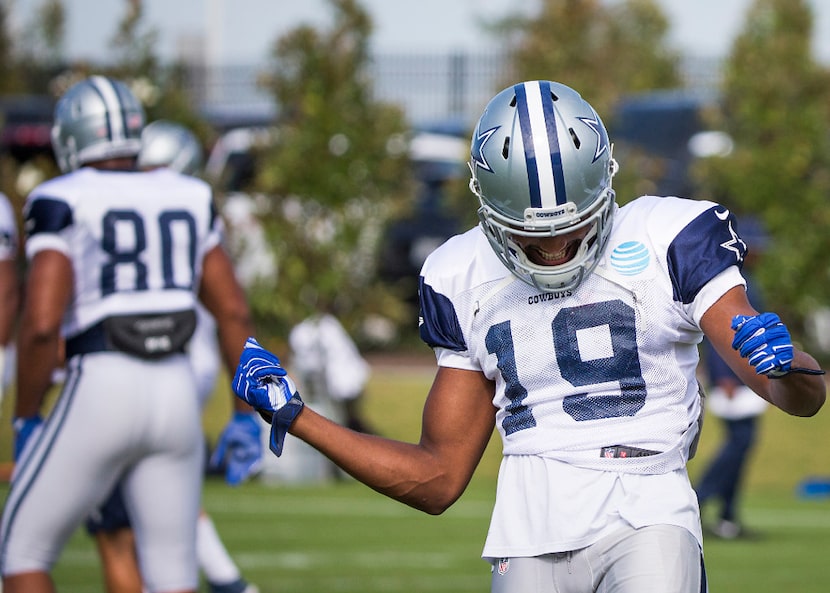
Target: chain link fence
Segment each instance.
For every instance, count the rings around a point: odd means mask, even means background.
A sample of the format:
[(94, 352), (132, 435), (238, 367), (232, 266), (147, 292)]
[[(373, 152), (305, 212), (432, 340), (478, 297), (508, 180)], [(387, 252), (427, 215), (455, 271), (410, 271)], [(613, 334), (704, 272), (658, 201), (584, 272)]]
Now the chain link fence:
[[(426, 54), (382, 54), (375, 57), (368, 68), (373, 81), (376, 97), (380, 100), (401, 105), (411, 123), (417, 127), (440, 122), (452, 122), (459, 125), (471, 125), (490, 97), (512, 80), (509, 62), (502, 53), (464, 53)], [(191, 95), (198, 101), (203, 111), (217, 119), (225, 118), (229, 121), (266, 120), (277, 113), (272, 97), (256, 82), (265, 71), (266, 66), (248, 65), (234, 65), (213, 68), (193, 67), (191, 79)], [(696, 90), (714, 90), (718, 84), (721, 65), (719, 59), (685, 58), (680, 66), (687, 88)]]

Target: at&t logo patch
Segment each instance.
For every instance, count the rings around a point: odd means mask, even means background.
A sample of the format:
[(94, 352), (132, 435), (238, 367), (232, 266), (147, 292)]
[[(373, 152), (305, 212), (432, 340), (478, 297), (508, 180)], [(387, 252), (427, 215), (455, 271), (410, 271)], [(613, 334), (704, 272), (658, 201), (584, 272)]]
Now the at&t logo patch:
[(627, 241), (616, 246), (613, 250), (610, 257), (610, 263), (613, 269), (624, 276), (633, 276), (641, 273), (646, 270), (650, 262), (650, 254), (646, 246), (638, 241)]

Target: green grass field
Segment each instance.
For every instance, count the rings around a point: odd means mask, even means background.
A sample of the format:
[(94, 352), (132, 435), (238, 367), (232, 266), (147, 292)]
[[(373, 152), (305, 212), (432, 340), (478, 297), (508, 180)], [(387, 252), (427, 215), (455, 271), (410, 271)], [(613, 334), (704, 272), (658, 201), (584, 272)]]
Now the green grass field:
[[(281, 485), (256, 481), (232, 489), (216, 478), (207, 479), (203, 502), (246, 577), (259, 585), (262, 593), (359, 593), (456, 593), (489, 591), (489, 566), (479, 558), (487, 528), (499, 458), (499, 444), (495, 437), (466, 494), (441, 517), (431, 517), (392, 501), (351, 480), (323, 485)], [(830, 461), (826, 454), (830, 414), (826, 409), (813, 419), (793, 419), (774, 409), (764, 416), (761, 439), (748, 475), (743, 511), (744, 522), (760, 534), (756, 539), (733, 541), (706, 540), (705, 550), (711, 590), (715, 593), (778, 593), (782, 592), (825, 593), (830, 589), (830, 575), (826, 558), (830, 543), (830, 500), (801, 500), (794, 494), (799, 481), (807, 475), (830, 475)], [(410, 364), (399, 366), (376, 365), (365, 404), (368, 419), (387, 436), (411, 440), (418, 438), (421, 406), (432, 375), (429, 365)], [(80, 530), (71, 540), (54, 573), (60, 590), (80, 593), (101, 591), (98, 559), (90, 539)], [(705, 426), (700, 452), (689, 468), (694, 477), (720, 438), (717, 420), (711, 419)], [(206, 429), (213, 438), (221, 429), (230, 398), (222, 394), (214, 398), (205, 414)], [(9, 403), (4, 401), (0, 435), (0, 461), (9, 459)]]

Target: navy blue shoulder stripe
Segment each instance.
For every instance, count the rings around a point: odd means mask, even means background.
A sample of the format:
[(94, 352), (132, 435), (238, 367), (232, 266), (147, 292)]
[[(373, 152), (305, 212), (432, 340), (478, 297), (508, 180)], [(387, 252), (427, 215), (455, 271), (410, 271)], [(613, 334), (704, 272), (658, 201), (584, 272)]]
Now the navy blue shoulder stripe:
[(674, 300), (685, 304), (692, 303), (704, 285), (729, 267), (735, 265), (742, 267), (746, 251), (746, 245), (735, 231), (735, 218), (725, 207), (715, 206), (702, 213), (681, 230), (668, 248), (668, 269), (672, 283)]
[(38, 197), (28, 205), (26, 212), (25, 230), (28, 237), (40, 233), (56, 233), (72, 225), (74, 220), (72, 209), (65, 201), (48, 197)]
[(425, 283), (422, 275), (419, 279), (419, 296), (421, 321), (419, 329), (421, 339), (428, 345), (433, 348), (441, 347), (460, 352), (467, 350), (467, 346), (454, 308), (449, 298), (435, 291), (432, 287)]

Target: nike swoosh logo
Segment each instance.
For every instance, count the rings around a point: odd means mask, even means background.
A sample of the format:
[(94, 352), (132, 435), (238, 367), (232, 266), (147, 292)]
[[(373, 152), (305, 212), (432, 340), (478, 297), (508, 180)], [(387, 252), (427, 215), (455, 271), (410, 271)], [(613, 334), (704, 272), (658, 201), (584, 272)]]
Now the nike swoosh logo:
[(730, 213), (728, 209), (724, 210), (726, 211), (720, 212), (716, 211), (714, 212), (717, 217), (721, 220), (724, 221), (728, 218)]

